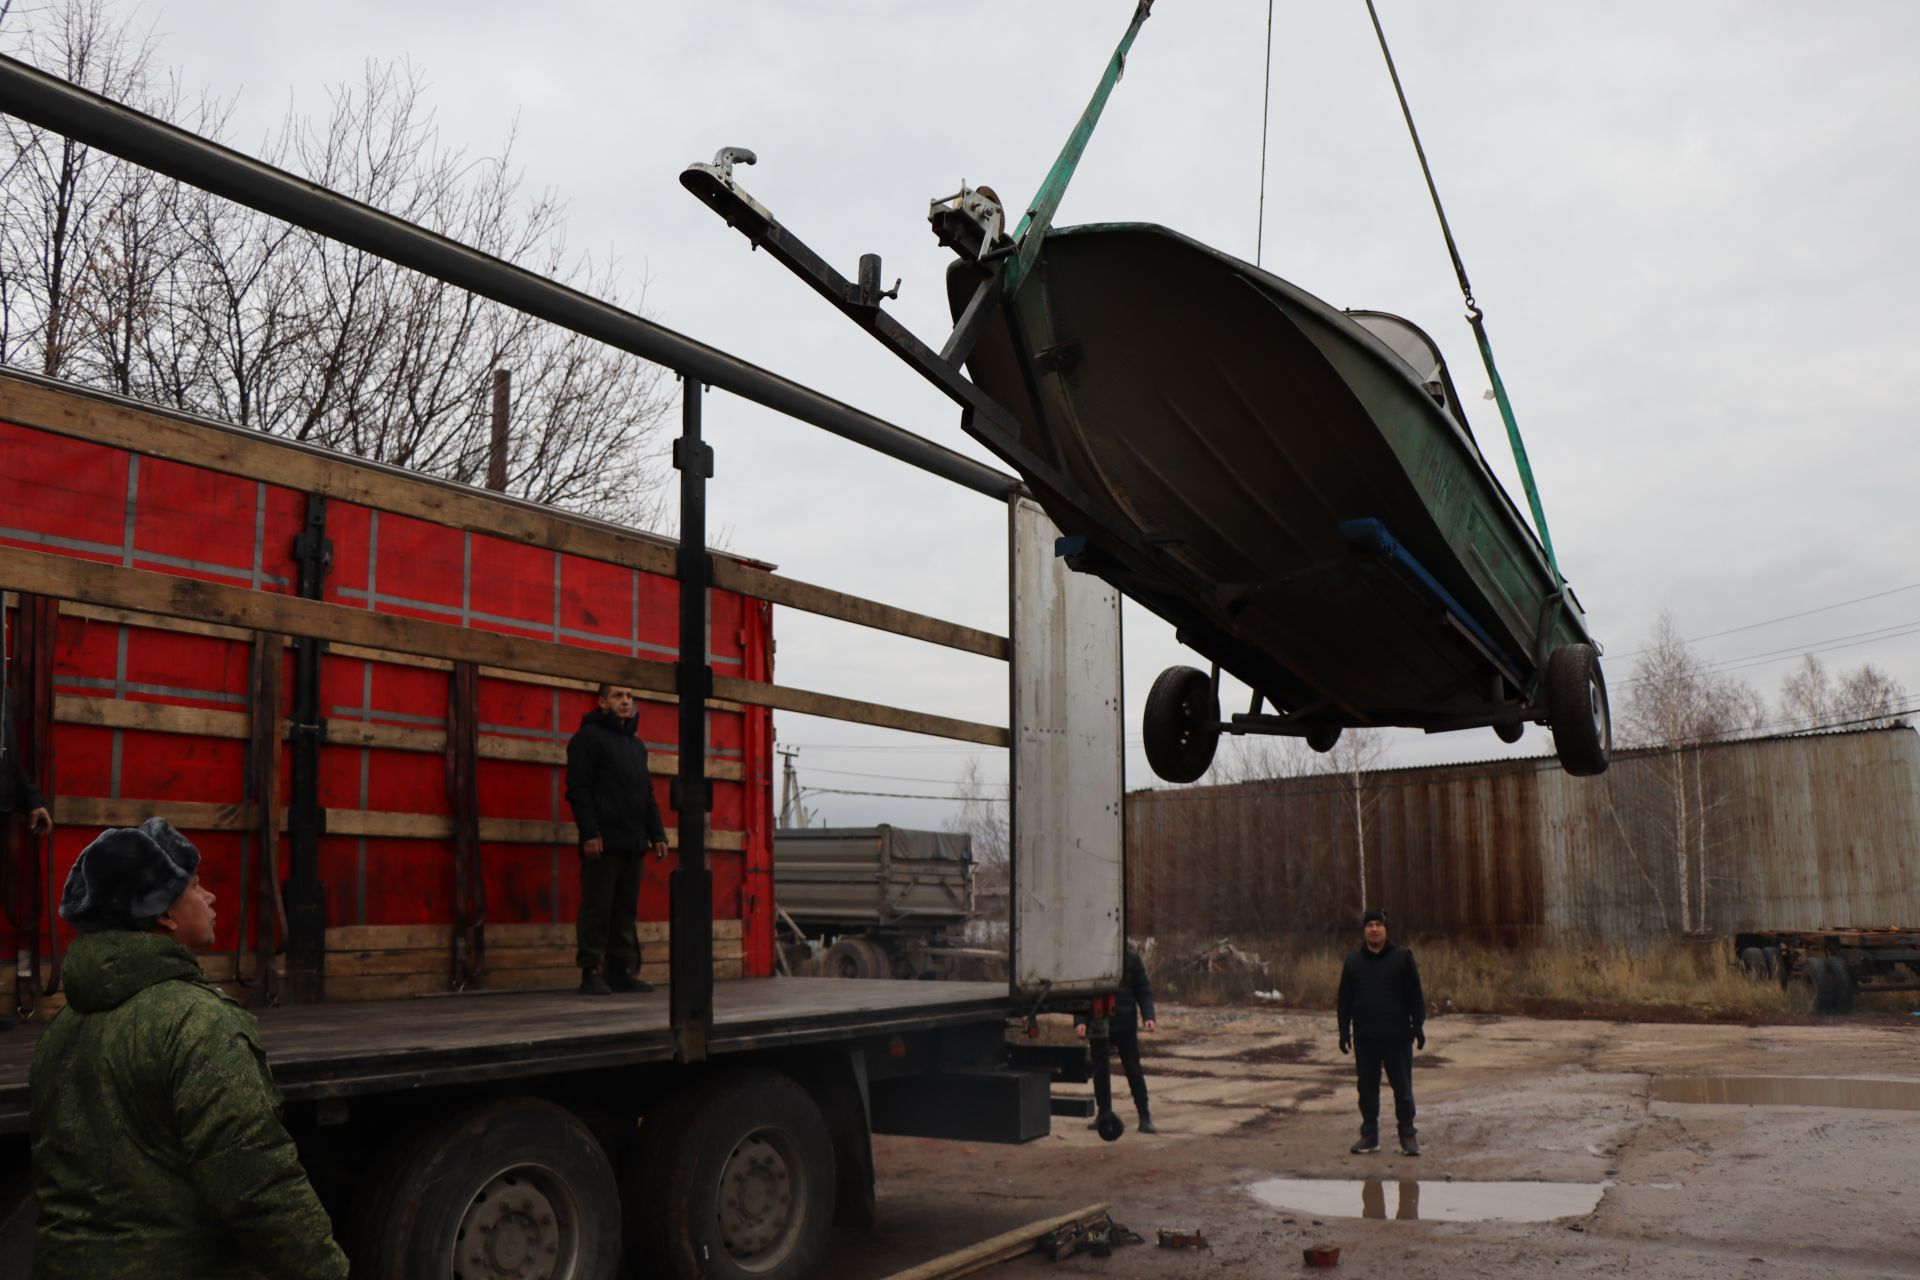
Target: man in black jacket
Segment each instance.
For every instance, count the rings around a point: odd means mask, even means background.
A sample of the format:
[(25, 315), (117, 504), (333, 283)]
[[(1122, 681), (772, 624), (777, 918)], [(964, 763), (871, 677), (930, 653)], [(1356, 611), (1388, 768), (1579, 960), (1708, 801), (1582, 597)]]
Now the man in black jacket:
[[(1157, 1029), (1152, 989), (1141, 957), (1131, 946), (1125, 950), (1122, 979), (1110, 1025), (1110, 1039), (1113, 1048), (1119, 1053), (1138, 1115), (1138, 1131), (1147, 1134), (1158, 1133), (1150, 1114), (1148, 1095), (1141, 1059), (1137, 1027), (1142, 1026), (1150, 1033)], [(1076, 1036), (1085, 1038), (1087, 1033), (1086, 1015), (1076, 1015)], [(1097, 1120), (1089, 1128), (1097, 1127)]]
[(584, 715), (579, 729), (568, 742), (566, 796), (578, 828), (581, 854), (581, 897), (577, 928), (577, 963), (582, 971), (581, 994), (604, 995), (613, 991), (648, 992), (653, 986), (637, 977), (641, 954), (635, 925), (645, 851), (664, 859), (667, 849), (663, 819), (653, 791), (645, 743), (638, 739), (634, 692), (620, 685), (602, 684), (596, 708)]
[(1414, 1047), (1424, 1048), (1425, 996), (1412, 952), (1389, 942), (1386, 912), (1374, 907), (1362, 913), (1363, 944), (1346, 956), (1339, 985), (1337, 1002), (1340, 1051), (1355, 1054), (1361, 1122), (1360, 1139), (1350, 1148), (1355, 1155), (1379, 1150), (1380, 1077), (1383, 1067), (1393, 1093), (1401, 1151), (1408, 1156), (1419, 1156), (1411, 1075)]

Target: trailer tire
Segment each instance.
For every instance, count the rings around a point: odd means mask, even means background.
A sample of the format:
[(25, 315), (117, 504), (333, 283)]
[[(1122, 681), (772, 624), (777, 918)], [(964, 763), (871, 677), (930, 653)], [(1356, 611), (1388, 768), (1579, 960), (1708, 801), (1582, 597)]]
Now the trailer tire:
[(643, 1125), (623, 1179), (629, 1275), (670, 1280), (798, 1280), (812, 1271), (825, 1247), (835, 1211), (835, 1159), (831, 1134), (819, 1106), (805, 1088), (786, 1075), (767, 1069), (744, 1069), (695, 1086)]
[(1210, 676), (1192, 667), (1176, 666), (1163, 670), (1151, 685), (1146, 701), (1142, 725), (1145, 753), (1154, 772), (1165, 781), (1180, 783), (1197, 781), (1209, 768), (1218, 744), (1220, 714)]
[(1757, 981), (1766, 975), (1767, 970), (1765, 956), (1760, 948), (1751, 946), (1741, 950), (1738, 956), (1739, 964), (1748, 980)]
[(1574, 776), (1593, 776), (1607, 771), (1612, 741), (1609, 701), (1597, 651), (1592, 644), (1578, 643), (1555, 649), (1549, 660), (1547, 674), (1548, 707), (1556, 754), (1566, 772)]
[(1828, 1007), (1825, 1012), (1842, 1015), (1851, 1013), (1854, 1007), (1855, 985), (1852, 974), (1842, 959), (1830, 956), (1826, 958), (1825, 965), (1828, 977)]
[(1785, 977), (1782, 968), (1784, 962), (1781, 949), (1776, 946), (1764, 946), (1762, 952), (1766, 966), (1766, 973), (1768, 977), (1784, 983)]
[(465, 1280), (493, 1280), (521, 1276), (530, 1264), (559, 1280), (598, 1280), (613, 1273), (620, 1255), (620, 1201), (607, 1155), (588, 1128), (567, 1110), (540, 1099), (506, 1098), (450, 1115), (398, 1145), (378, 1172), (361, 1185), (353, 1207), (353, 1274), (357, 1280), (413, 1280), (425, 1276), (459, 1275)]

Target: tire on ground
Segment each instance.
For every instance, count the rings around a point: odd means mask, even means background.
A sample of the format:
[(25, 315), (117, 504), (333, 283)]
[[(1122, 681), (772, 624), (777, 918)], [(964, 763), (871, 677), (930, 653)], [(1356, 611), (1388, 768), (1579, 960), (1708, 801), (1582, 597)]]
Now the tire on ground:
[(1193, 782), (1203, 775), (1210, 765), (1218, 743), (1220, 715), (1210, 676), (1192, 667), (1176, 666), (1162, 670), (1150, 688), (1143, 713), (1143, 739), (1148, 762), (1159, 777), (1171, 782)]
[(1761, 948), (1751, 946), (1740, 950), (1738, 957), (1740, 966), (1746, 976), (1751, 980), (1759, 980), (1766, 975), (1766, 961)]
[(630, 1153), (622, 1179), (629, 1275), (654, 1280), (793, 1280), (810, 1274), (826, 1245), (835, 1207), (835, 1158), (828, 1126), (812, 1096), (790, 1077), (772, 1070), (750, 1067), (698, 1083), (647, 1121)]
[(1593, 776), (1604, 772), (1608, 766), (1611, 747), (1610, 706), (1597, 652), (1591, 644), (1578, 643), (1555, 649), (1549, 660), (1547, 674), (1548, 711), (1557, 756), (1566, 772), (1575, 776)]
[(424, 1276), (460, 1275), (465, 1280), (493, 1280), (532, 1274), (550, 1275), (557, 1280), (594, 1280), (612, 1274), (620, 1255), (620, 1205), (612, 1168), (600, 1144), (582, 1122), (565, 1109), (537, 1098), (507, 1098), (448, 1115), (399, 1144), (355, 1196), (348, 1239), (356, 1280), (412, 1280)]
[(1782, 967), (1785, 962), (1780, 948), (1776, 946), (1764, 946), (1762, 951), (1766, 966), (1766, 973), (1768, 977), (1784, 982), (1785, 976)]

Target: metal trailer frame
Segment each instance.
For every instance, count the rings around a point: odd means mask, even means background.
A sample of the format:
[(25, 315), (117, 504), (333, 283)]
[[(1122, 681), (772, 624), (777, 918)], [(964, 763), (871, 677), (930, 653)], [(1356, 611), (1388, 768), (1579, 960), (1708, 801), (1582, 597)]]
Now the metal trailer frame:
[[(705, 599), (712, 577), (707, 541), (705, 486), (714, 474), (714, 451), (702, 438), (702, 388), (716, 386), (992, 498), (1017, 506), (1027, 493), (1019, 480), (769, 371), (498, 258), (494, 258), (10, 58), (0, 57), (0, 111), (194, 186), (672, 369), (683, 379), (682, 430), (673, 447), (673, 465), (680, 473), (680, 652), (675, 680), (680, 697), (680, 759), (705, 763), (704, 700), (713, 687), (713, 672), (705, 660)], [(999, 280), (1000, 263), (941, 357), (930, 352), (877, 309), (878, 258), (862, 261), (862, 280), (872, 279), (864, 311), (857, 291), (767, 217), (782, 260), (812, 263), (821, 290), (840, 301), (964, 406), (963, 426), (1004, 455), (1020, 456), (1005, 412), (957, 372), (989, 309), (984, 303)], [(712, 1019), (710, 879), (703, 851), (685, 860), (670, 886), (672, 1024), (681, 1061), (703, 1060)], [(672, 788), (683, 828), (704, 827), (710, 804), (702, 770), (683, 767)], [(296, 876), (305, 863), (305, 840), (297, 825), (293, 837)], [(1111, 989), (1119, 974), (1116, 954), (1110, 980), (1083, 989)], [(297, 888), (287, 906), (297, 917), (301, 900)], [(295, 945), (312, 949), (307, 929)]]
[(1801, 930), (1750, 930), (1737, 932), (1732, 939), (1733, 961), (1755, 978), (1771, 978), (1785, 987), (1797, 980), (1809, 985), (1818, 1013), (1848, 1013), (1857, 994), (1920, 990), (1920, 930), (1893, 927)]

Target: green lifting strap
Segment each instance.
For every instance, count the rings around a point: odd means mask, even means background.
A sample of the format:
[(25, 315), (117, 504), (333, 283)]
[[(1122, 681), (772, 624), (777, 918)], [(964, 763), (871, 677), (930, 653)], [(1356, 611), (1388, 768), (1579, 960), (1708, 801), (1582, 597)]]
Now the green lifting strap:
[(1505, 387), (1496, 368), (1481, 309), (1476, 304), (1461, 256), (1454, 241), (1374, 4), (1374, 0), (1367, 0), (1367, 7), (1424, 176), (1463, 295), (1469, 320), (1499, 408), (1529, 506), (1557, 588), (1566, 584), (1558, 568), (1541, 498)]
[(1093, 96), (1013, 235), (1019, 246), (1017, 256), (1005, 274), (1004, 292), (1009, 299), (1016, 293), (1032, 267), (1056, 212), (1115, 84), (1123, 74), (1126, 56), (1151, 9), (1153, 0), (1138, 0), (1131, 22), (1109, 62)]

